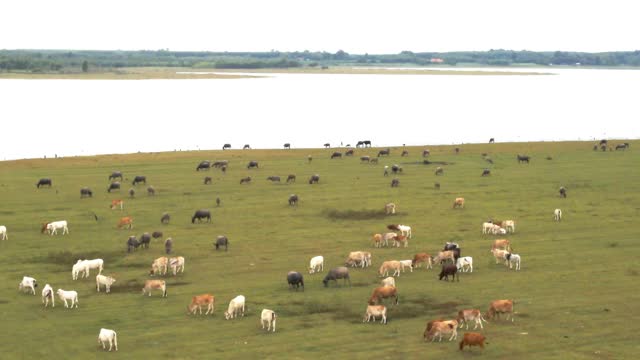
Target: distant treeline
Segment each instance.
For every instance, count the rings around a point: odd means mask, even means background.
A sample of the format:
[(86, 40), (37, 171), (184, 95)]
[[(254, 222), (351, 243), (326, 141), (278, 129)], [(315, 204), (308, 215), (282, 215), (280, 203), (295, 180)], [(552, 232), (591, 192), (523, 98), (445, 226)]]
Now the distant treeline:
[(435, 52), (419, 53), (404, 51), (398, 54), (371, 55), (367, 54), (349, 54), (341, 50), (335, 53), (306, 51), (300, 52), (177, 52), (165, 50), (151, 51), (104, 51), (20, 50), (0, 50), (0, 71), (55, 72), (96, 71), (126, 67), (176, 67), (238, 69), (283, 68), (352, 65), (393, 65), (416, 66), (443, 65), (478, 65), (491, 66), (536, 65), (546, 66), (555, 65), (616, 67), (614, 66), (640, 66), (640, 51), (591, 53), (558, 51), (554, 52), (544, 52), (497, 50), (470, 52), (465, 51), (439, 53)]

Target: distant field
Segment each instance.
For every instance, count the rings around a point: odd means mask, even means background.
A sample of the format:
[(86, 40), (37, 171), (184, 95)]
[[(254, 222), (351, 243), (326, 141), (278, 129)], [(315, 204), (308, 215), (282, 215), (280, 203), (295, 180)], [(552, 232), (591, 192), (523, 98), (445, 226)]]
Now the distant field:
[[(344, 149), (245, 150), (152, 153), (0, 162), (0, 225), (7, 225), (9, 240), (0, 242), (0, 299), (2, 359), (103, 358), (96, 338), (101, 326), (118, 332), (119, 351), (108, 356), (115, 359), (296, 358), (412, 359), (417, 358), (557, 359), (632, 359), (638, 352), (638, 303), (640, 215), (640, 141), (632, 141), (628, 151), (593, 152), (591, 142), (514, 143), (461, 145), (457, 156), (452, 146), (431, 146), (430, 161), (445, 162), (443, 176), (434, 176), (435, 165), (423, 165), (422, 147), (408, 147), (409, 157), (400, 157), (402, 147), (395, 148), (376, 165), (360, 163), (360, 155), (376, 156), (378, 149), (356, 149), (354, 157), (330, 160), (330, 153)], [(436, 253), (447, 240), (459, 242), (464, 256), (474, 257), (474, 272), (462, 274), (459, 284), (437, 280), (438, 270), (419, 269), (398, 277), (399, 306), (388, 305), (388, 325), (361, 323), (367, 300), (380, 280), (376, 271), (383, 260), (411, 258), (416, 252)], [(485, 312), (490, 300), (515, 299), (515, 322), (490, 321), (483, 332), (490, 343), (485, 349), (458, 351), (457, 342), (425, 343), (421, 337), (428, 320), (454, 317), (458, 309), (478, 308)], [(186, 257), (185, 274), (167, 276), (168, 298), (141, 296), (141, 289), (153, 259), (164, 255), (163, 242), (169, 236), (174, 239), (174, 254)], [(516, 234), (508, 236), (523, 262), (519, 273), (495, 263), (489, 251), (494, 236), (481, 235), (481, 223), (490, 218), (516, 220)], [(321, 281), (328, 269), (342, 264), (349, 251), (367, 250), (373, 253), (373, 268), (351, 270), (353, 285), (324, 288)], [(95, 272), (87, 279), (71, 280), (71, 268), (77, 258), (104, 258), (106, 274), (117, 278), (111, 294), (95, 293)], [(371, 234), (384, 231), (390, 223), (411, 225), (414, 233), (408, 248), (373, 248)], [(79, 291), (79, 309), (67, 310), (56, 297), (56, 308), (43, 310), (39, 294), (46, 282), (56, 288)], [(192, 295), (211, 293), (217, 297), (214, 316), (187, 316), (185, 312)], [(163, 240), (154, 240), (150, 249), (127, 254), (125, 244), (129, 235), (163, 230)], [(242, 293), (247, 299), (246, 317), (225, 322), (223, 314), (230, 299)], [(70, 235), (41, 235), (40, 223), (68, 219)], [(275, 334), (260, 329), (259, 318), (262, 308), (274, 309), (279, 317)], [(305, 274), (306, 291), (288, 291), (285, 276), (292, 269)], [(158, 194), (148, 197), (144, 185), (137, 185), (134, 200), (126, 194), (135, 175), (145, 175)], [(195, 171), (198, 162), (229, 159), (229, 171)], [(108, 176), (115, 169), (125, 175), (122, 192), (107, 194)], [(39, 281), (36, 296), (18, 292), (17, 285), (25, 274)], [(383, 165), (401, 164), (400, 187), (390, 188), (391, 177), (383, 177)], [(310, 275), (306, 271), (310, 257), (324, 255), (325, 273)], [(211, 209), (212, 223), (191, 224), (191, 216), (197, 208)], [(222, 233), (230, 239), (229, 252), (213, 250), (213, 240)], [(125, 214), (134, 217), (134, 230), (116, 230), (117, 219)], [(125, 198), (125, 211), (108, 210), (111, 199)], [(396, 202), (399, 214), (383, 216), (384, 203)], [(36, 181), (51, 176), (54, 187), (35, 189)], [(464, 209), (452, 209), (453, 199), (462, 195), (467, 201)], [(79, 189), (88, 185), (94, 192), (93, 198), (80, 199)], [(288, 207), (287, 198), (293, 192), (301, 197), (298, 207)], [(551, 220), (554, 208), (562, 208), (564, 219), (559, 224)], [(518, 164), (515, 154), (530, 154), (531, 164)], [(164, 211), (171, 213), (171, 224), (162, 226), (159, 219)], [(308, 185), (307, 178), (317, 172), (321, 177), (319, 185)], [(248, 160), (260, 161), (260, 169), (246, 169)], [(297, 174), (297, 183), (284, 184), (287, 174)], [(567, 199), (557, 196), (560, 185), (568, 189)], [(273, 174), (283, 178), (280, 184), (265, 180)], [(238, 183), (245, 175), (254, 179), (247, 186)], [(482, 168), (491, 168), (491, 177), (481, 177)], [(203, 185), (204, 176), (212, 176), (213, 185)], [(222, 199), (221, 207), (215, 207), (216, 196)], [(485, 152), (495, 164), (482, 159)]]

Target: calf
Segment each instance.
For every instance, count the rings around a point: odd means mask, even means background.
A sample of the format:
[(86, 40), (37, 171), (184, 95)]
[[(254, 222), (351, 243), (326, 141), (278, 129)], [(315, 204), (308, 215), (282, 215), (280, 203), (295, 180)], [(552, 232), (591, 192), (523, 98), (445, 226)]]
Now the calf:
[(265, 327), (265, 322), (267, 325), (267, 331), (269, 331), (273, 326), (273, 332), (275, 332), (276, 328), (276, 319), (277, 317), (275, 312), (271, 310), (267, 309), (263, 309), (261, 315), (261, 323), (263, 330)]
[(288, 199), (288, 202), (290, 206), (294, 206), (298, 204), (298, 200), (299, 200), (298, 196), (295, 194), (291, 194)]
[(162, 214), (161, 219), (161, 223), (164, 224), (169, 224), (170, 220), (170, 214), (166, 212)]
[(199, 311), (199, 314), (202, 314), (201, 306), (206, 305), (207, 309), (205, 315), (209, 314), (213, 315), (214, 307), (215, 303), (215, 299), (214, 295), (208, 294), (204, 294), (202, 295), (198, 295), (193, 297), (191, 303), (187, 307), (189, 314), (194, 314), (195, 316), (196, 311)]
[(412, 261), (412, 267), (416, 268), (420, 266), (420, 264), (424, 262), (426, 264), (425, 269), (432, 268), (432, 258), (430, 254), (426, 253), (419, 253), (414, 255), (414, 257)]
[(446, 264), (442, 266), (442, 269), (439, 275), (439, 280), (442, 280), (444, 277), (448, 282), (448, 276), (451, 275), (453, 276), (453, 281), (455, 281), (457, 276), (457, 280), (459, 283), (459, 278), (458, 269), (456, 265), (452, 264)]
[(112, 284), (116, 282), (116, 279), (112, 277), (102, 275), (98, 275), (97, 274), (96, 279), (97, 292), (100, 292), (100, 285), (105, 285), (106, 291), (108, 293), (110, 292), (110, 288)]
[(115, 350), (117, 351), (117, 335), (115, 331), (109, 329), (101, 328), (98, 338), (98, 343), (102, 345), (104, 351), (104, 349), (106, 349), (105, 343), (109, 342), (109, 350), (110, 352), (112, 350), (112, 346), (115, 346)]
[(511, 242), (507, 239), (495, 239), (492, 245), (492, 249), (503, 249), (508, 250), (506, 251), (512, 250), (510, 243)]
[(45, 309), (48, 305), (50, 299), (53, 308), (54, 306), (55, 308), (55, 303), (53, 289), (49, 284), (46, 284), (43, 289), (42, 292), (42, 301), (45, 305)]
[(157, 289), (158, 290), (162, 290), (163, 294), (162, 297), (167, 297), (166, 282), (163, 280), (145, 280), (145, 285), (142, 290), (143, 296), (148, 293), (149, 298), (151, 295), (151, 290)]
[(467, 347), (476, 346), (480, 346), (484, 350), (485, 338), (482, 334), (473, 332), (471, 333), (465, 333), (462, 341), (459, 344), (459, 348), (461, 352), (464, 348), (464, 346), (469, 346)]
[(458, 198), (456, 198), (453, 204), (453, 208), (464, 208), (464, 202), (465, 202), (464, 198), (460, 197)]
[(434, 262), (439, 264), (448, 259), (451, 260), (451, 264), (455, 264), (456, 260), (454, 250), (448, 250), (446, 251), (440, 251), (438, 255), (438, 256), (435, 257)]
[(402, 272), (404, 272), (406, 267), (410, 268), (410, 272), (413, 272), (413, 262), (410, 258), (409, 260), (400, 260), (400, 261), (402, 268)]
[(309, 184), (313, 184), (315, 183), (317, 184), (319, 182), (320, 176), (317, 174), (313, 175), (312, 175), (309, 180)]
[(387, 321), (386, 316), (387, 310), (385, 306), (383, 305), (368, 305), (364, 316), (363, 322), (368, 322), (373, 318), (374, 323), (375, 321), (377, 316), (381, 316), (381, 323), (386, 325)]
[(150, 234), (147, 232), (146, 232), (141, 235), (140, 242), (140, 246), (142, 246), (144, 248), (148, 249), (151, 241), (151, 234)]
[[(64, 302), (65, 306), (65, 308), (72, 308), (74, 307), (78, 308), (78, 293), (75, 291), (66, 291), (58, 288), (57, 293), (60, 299)], [(71, 304), (70, 306), (68, 305), (67, 300), (70, 300)]]
[(382, 247), (383, 243), (383, 235), (381, 234), (373, 234), (372, 237), (372, 241), (374, 242), (374, 246), (380, 248), (378, 247)]
[(385, 206), (385, 214), (389, 215), (391, 214), (395, 214), (396, 212), (396, 205), (393, 203), (387, 203)]
[(25, 276), (24, 275), (22, 280), (19, 284), (19, 290), (25, 291), (23, 290), (28, 289), (26, 290), (30, 289), (34, 296), (35, 294), (35, 289), (38, 285), (36, 279), (32, 277)]
[(491, 302), (488, 312), (485, 316), (490, 319), (492, 319), (497, 316), (499, 319), (499, 315), (503, 313), (507, 314), (507, 321), (511, 316), (511, 321), (514, 321), (513, 313), (513, 309), (514, 301), (512, 300), (496, 300)]
[(119, 229), (125, 227), (129, 229), (132, 229), (133, 225), (132, 223), (133, 221), (131, 216), (126, 216), (128, 217), (122, 217), (119, 221), (117, 225), (118, 230)]
[(167, 238), (165, 241), (164, 245), (165, 247), (165, 252), (166, 254), (170, 254), (172, 251), (172, 245), (173, 243), (172, 238)]
[(346, 258), (345, 266), (349, 266), (354, 267), (358, 266), (363, 268), (368, 264), (365, 253), (361, 251), (356, 251), (354, 252), (350, 252), (350, 253), (347, 259)]
[(562, 216), (562, 212), (560, 208), (554, 210), (554, 220), (559, 222), (560, 221), (561, 221)]
[(476, 309), (467, 309), (463, 310), (459, 310), (457, 320), (460, 324), (460, 329), (464, 325), (466, 325), (466, 329), (468, 329), (468, 322), (474, 322), (475, 324), (474, 330), (477, 329), (478, 325), (483, 329), (482, 321), (488, 322), (482, 317), (480, 310)]
[(121, 209), (119, 210), (123, 210), (123, 207), (124, 201), (120, 199), (115, 199), (117, 200), (112, 200), (110, 207), (112, 211), (118, 207)]
[(242, 316), (244, 316), (245, 304), (245, 297), (241, 295), (238, 295), (229, 302), (228, 310), (224, 312), (225, 319), (227, 320), (232, 319), (238, 316), (239, 313)]

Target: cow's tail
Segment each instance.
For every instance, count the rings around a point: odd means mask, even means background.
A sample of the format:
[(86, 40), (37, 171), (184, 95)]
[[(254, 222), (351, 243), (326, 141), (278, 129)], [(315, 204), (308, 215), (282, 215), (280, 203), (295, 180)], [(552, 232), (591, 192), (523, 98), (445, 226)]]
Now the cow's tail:
[(275, 321), (276, 319), (276, 313), (274, 312), (272, 312), (272, 319), (270, 320)]
[(117, 352), (118, 343), (117, 345), (117, 334), (114, 330), (114, 344)]

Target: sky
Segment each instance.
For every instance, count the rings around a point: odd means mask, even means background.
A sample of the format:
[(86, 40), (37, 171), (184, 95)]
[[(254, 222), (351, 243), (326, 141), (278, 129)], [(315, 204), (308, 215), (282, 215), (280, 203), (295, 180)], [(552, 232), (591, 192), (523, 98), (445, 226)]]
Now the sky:
[(570, 0), (396, 0), (390, 1), (362, 0), (225, 0), (221, 1), (187, 0), (115, 0), (105, 1), (83, 0), (3, 0), (0, 13), (0, 49), (150, 50), (167, 49), (174, 51), (344, 51), (355, 54), (397, 53), (405, 50), (417, 52), (435, 52), (501, 49), (541, 51), (630, 51), (640, 49), (640, 23), (637, 18), (640, 2), (635, 0), (580, 1)]

